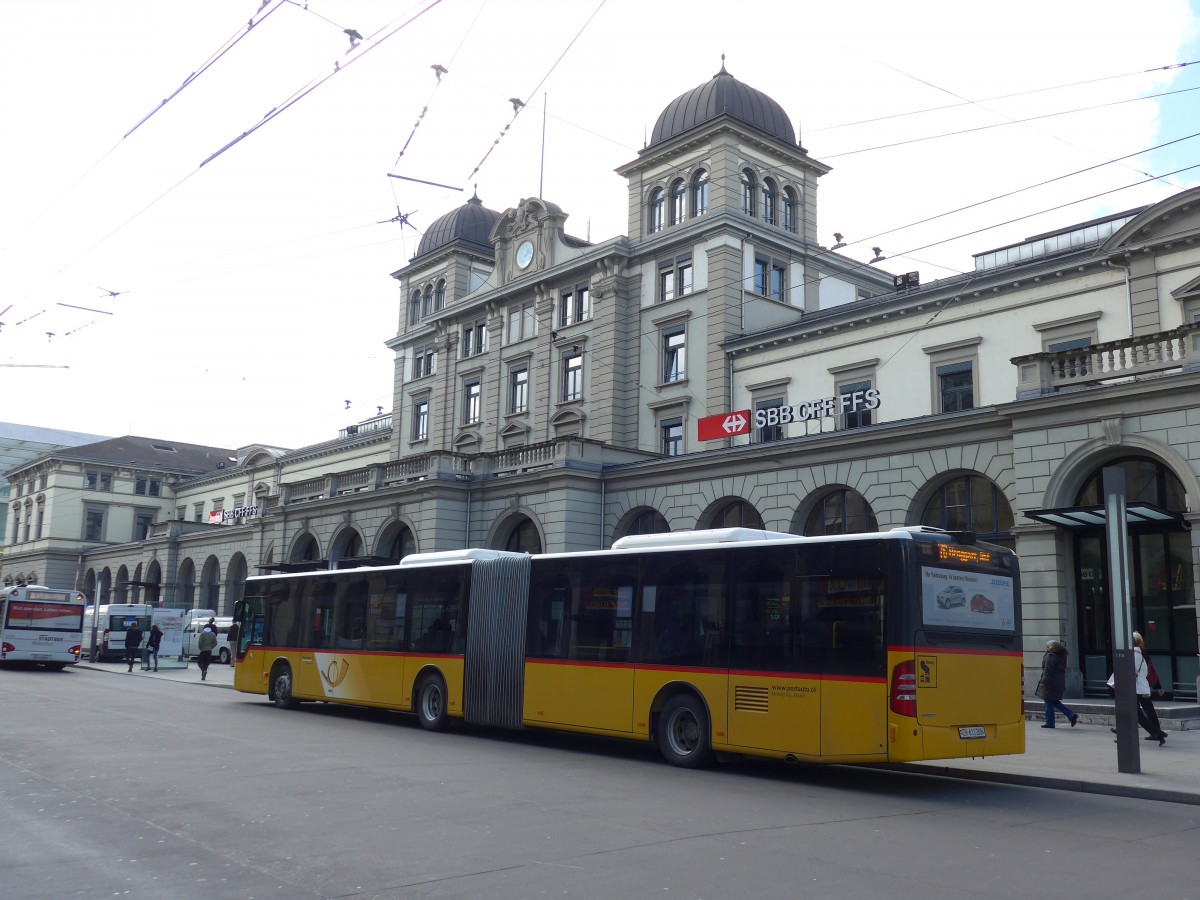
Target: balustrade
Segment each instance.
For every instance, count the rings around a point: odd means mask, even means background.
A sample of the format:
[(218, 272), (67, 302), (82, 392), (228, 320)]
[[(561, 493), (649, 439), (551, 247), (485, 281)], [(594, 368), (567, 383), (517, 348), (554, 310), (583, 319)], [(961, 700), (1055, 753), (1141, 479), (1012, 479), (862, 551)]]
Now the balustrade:
[(1167, 331), (1096, 344), (1086, 347), (1052, 352), (1046, 351), (1012, 358), (1012, 363), (1018, 367), (1019, 376), (1017, 398), (1022, 399), (1112, 381), (1129, 379), (1176, 370), (1187, 370), (1200, 364), (1200, 324), (1189, 324)]

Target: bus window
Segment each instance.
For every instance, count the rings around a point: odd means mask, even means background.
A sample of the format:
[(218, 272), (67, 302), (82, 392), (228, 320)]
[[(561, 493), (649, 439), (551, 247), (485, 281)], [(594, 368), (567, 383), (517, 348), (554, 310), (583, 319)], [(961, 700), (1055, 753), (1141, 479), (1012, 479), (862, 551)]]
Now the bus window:
[(724, 663), (726, 551), (694, 551), (685, 553), (647, 553), (642, 558), (641, 605), (643, 634), (640, 650), (644, 661), (669, 665), (722, 667)]
[(623, 662), (629, 659), (632, 647), (633, 601), (636, 583), (636, 561), (628, 557), (603, 558), (584, 557), (570, 561), (554, 559), (538, 561), (532, 568), (527, 653), (531, 658)]
[(408, 648), (403, 642), (403, 633), (407, 602), (407, 594), (402, 588), (400, 577), (396, 572), (384, 575), (371, 576), (369, 586), (364, 631), (365, 649), (391, 652)]
[(837, 542), (803, 547), (800, 554), (798, 593), (804, 617), (804, 636), (806, 652), (815, 664), (819, 658), (822, 671), (833, 674), (881, 676), (886, 671), (886, 650), (884, 607), (887, 595), (887, 553), (885, 544), (878, 542)]
[(532, 564), (529, 598), (527, 641), (527, 654), (530, 658), (553, 659), (563, 658), (563, 637), (567, 612), (571, 607), (571, 585), (559, 562), (555, 560), (538, 560)]
[(733, 616), (730, 666), (739, 669), (775, 671), (797, 671), (801, 669), (799, 634), (799, 607), (793, 605), (791, 564), (795, 554), (776, 551), (751, 550), (735, 553), (733, 566), (738, 575), (734, 581)]
[(297, 602), (303, 589), (303, 582), (296, 581), (272, 584), (268, 589), (266, 604), (268, 619), (267, 645), (275, 647), (298, 647), (297, 630), (298, 621), (297, 612)]
[(408, 629), (413, 650), (435, 653), (462, 653), (465, 648), (465, 606), (463, 594), (466, 585), (465, 570), (460, 566), (448, 570), (428, 571), (415, 570), (405, 573), (408, 588), (407, 595)]
[(300, 605), (302, 626), (299, 631), (300, 646), (313, 649), (322, 649), (331, 648), (333, 641), (333, 616), (336, 597), (336, 582), (331, 576), (304, 580), (303, 600)]
[(363, 648), (368, 594), (368, 583), (364, 580), (348, 583), (337, 609), (337, 619), (335, 633), (335, 646), (339, 649), (358, 650)]

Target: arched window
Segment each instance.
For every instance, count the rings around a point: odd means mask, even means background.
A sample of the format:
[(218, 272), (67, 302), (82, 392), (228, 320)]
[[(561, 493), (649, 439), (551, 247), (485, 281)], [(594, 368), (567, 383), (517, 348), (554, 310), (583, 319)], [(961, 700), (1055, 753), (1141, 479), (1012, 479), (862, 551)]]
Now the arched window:
[(446, 281), (443, 279), (438, 281), (435, 294), (435, 310), (441, 310), (445, 308), (446, 290)]
[(644, 509), (627, 523), (622, 536), (664, 533), (669, 533), (670, 525), (660, 511), (653, 509)]
[(536, 554), (542, 552), (539, 535), (533, 523), (528, 518), (523, 518), (512, 527), (506, 540), (504, 548), (506, 551)]
[(708, 208), (708, 173), (702, 169), (694, 174), (691, 185), (691, 216), (697, 216), (705, 214)]
[(963, 476), (951, 479), (941, 486), (927, 504), (921, 518), (921, 524), (951, 531), (973, 531), (982, 539), (1011, 548), (1015, 547), (1011, 531), (1015, 519), (1006, 498), (990, 480), (981, 476)]
[(233, 555), (226, 574), (225, 597), (225, 615), (233, 615), (234, 606), (244, 597), (246, 579), (248, 572), (248, 565), (245, 557), (240, 552)]
[(660, 188), (656, 188), (651, 192), (648, 207), (648, 216), (647, 225), (648, 233), (655, 233), (663, 228), (664, 200), (664, 191)]
[(764, 525), (760, 515), (752, 505), (744, 501), (738, 500), (728, 503), (716, 510), (708, 527), (712, 529), (736, 527), (741, 527), (762, 529)]
[(755, 176), (752, 170), (748, 168), (742, 171), (742, 181), (743, 211), (748, 215), (752, 216), (756, 214), (756, 198), (757, 184)]
[(176, 580), (177, 598), (182, 601), (184, 609), (196, 608), (195, 597), (195, 568), (191, 558), (185, 559), (178, 572)]
[[(1123, 459), (1107, 465), (1119, 466), (1125, 473), (1126, 502), (1144, 502), (1170, 511), (1185, 511), (1187, 507), (1184, 486), (1175, 474), (1158, 462), (1144, 457)], [(1099, 469), (1085, 483), (1077, 497), (1077, 505), (1084, 506), (1104, 504), (1103, 470)]]
[(793, 233), (797, 232), (797, 212), (798, 208), (796, 191), (792, 188), (787, 186), (783, 193), (783, 213), (782, 224), (785, 230)]
[(777, 213), (777, 199), (778, 193), (776, 185), (773, 180), (768, 178), (764, 180), (762, 188), (762, 217), (767, 224), (775, 224)]
[(678, 179), (671, 185), (670, 192), (670, 225), (676, 225), (682, 223), (685, 219), (686, 213), (685, 209), (686, 191), (686, 187), (683, 179)]
[(402, 525), (395, 527), (390, 538), (382, 545), (386, 548), (384, 554), (390, 562), (394, 563), (398, 562), (406, 556), (416, 552), (416, 541), (410, 529)]
[(432, 285), (426, 285), (424, 292), (423, 315), (428, 316), (432, 314), (433, 310), (433, 289)]
[(856, 491), (844, 488), (829, 492), (819, 501), (810, 513), (806, 521), (803, 533), (808, 536), (877, 532), (878, 528), (877, 520), (865, 498)]
[(421, 293), (419, 289), (413, 291), (410, 299), (408, 320), (410, 325), (414, 325), (418, 323), (421, 317)]

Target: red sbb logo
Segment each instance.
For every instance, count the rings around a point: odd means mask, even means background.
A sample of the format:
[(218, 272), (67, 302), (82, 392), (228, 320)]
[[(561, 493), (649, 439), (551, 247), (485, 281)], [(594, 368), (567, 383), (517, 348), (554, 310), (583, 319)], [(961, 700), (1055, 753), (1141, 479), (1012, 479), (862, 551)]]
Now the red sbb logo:
[(717, 440), (749, 433), (751, 416), (749, 410), (742, 410), (706, 417), (698, 420), (698, 440), (703, 441)]

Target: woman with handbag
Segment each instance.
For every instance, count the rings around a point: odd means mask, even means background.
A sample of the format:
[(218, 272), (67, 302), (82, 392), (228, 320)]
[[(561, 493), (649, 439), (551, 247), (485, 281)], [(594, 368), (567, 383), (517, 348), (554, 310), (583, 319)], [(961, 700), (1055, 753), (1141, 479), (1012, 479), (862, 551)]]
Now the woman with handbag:
[[(1134, 645), (1132, 649), (1135, 677), (1135, 690), (1137, 697), (1137, 717), (1139, 725), (1148, 732), (1144, 740), (1157, 740), (1160, 746), (1164, 745), (1168, 735), (1162, 728), (1151, 698), (1152, 690), (1162, 697), (1164, 692), (1146, 650), (1144, 640), (1141, 634), (1135, 631), (1132, 635)], [(1115, 673), (1109, 676), (1108, 687), (1115, 688)], [(1117, 728), (1109, 729), (1117, 734)]]
[(1158, 740), (1160, 746), (1164, 745), (1168, 735), (1162, 728), (1152, 700), (1152, 691), (1161, 697), (1165, 693), (1148, 655), (1142, 635), (1135, 631), (1132, 635), (1134, 643), (1134, 659), (1137, 678), (1138, 722), (1149, 733), (1145, 740)]
[(1043, 669), (1042, 676), (1037, 688), (1037, 695), (1045, 701), (1045, 723), (1040, 727), (1047, 728), (1055, 728), (1055, 710), (1060, 711), (1074, 728), (1078, 721), (1078, 715), (1062, 703), (1065, 687), (1066, 664), (1068, 653), (1067, 648), (1057, 640), (1047, 641), (1045, 654), (1042, 661)]

